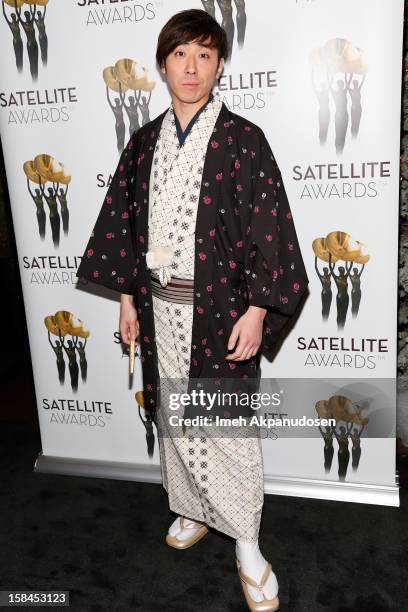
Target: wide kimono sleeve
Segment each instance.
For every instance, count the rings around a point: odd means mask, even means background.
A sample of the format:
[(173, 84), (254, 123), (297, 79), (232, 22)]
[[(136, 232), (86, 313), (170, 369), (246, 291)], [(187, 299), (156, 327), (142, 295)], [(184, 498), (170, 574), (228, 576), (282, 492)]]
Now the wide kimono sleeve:
[(131, 187), (130, 183), (132, 174), (136, 170), (133, 166), (133, 156), (134, 139), (132, 136), (121, 155), (110, 185), (104, 198), (100, 211), (75, 276), (84, 278), (95, 283), (125, 294), (134, 295), (136, 290), (136, 266), (133, 230), (131, 219), (132, 215)]
[(255, 158), (255, 170), (252, 189), (252, 208), (250, 216), (250, 224), (247, 228), (248, 249), (247, 264), (247, 280), (249, 304), (267, 308), (263, 324), (263, 345), (268, 348), (272, 347), (286, 323), (291, 319), (307, 289), (308, 278), (302, 256), (291, 211), (280, 171), (265, 135), (261, 132), (258, 154)]

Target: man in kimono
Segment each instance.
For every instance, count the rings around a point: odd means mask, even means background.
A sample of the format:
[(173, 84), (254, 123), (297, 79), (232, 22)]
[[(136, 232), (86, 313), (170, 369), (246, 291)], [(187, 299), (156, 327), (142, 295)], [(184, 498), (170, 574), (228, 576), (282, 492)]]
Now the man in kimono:
[(249, 609), (275, 610), (279, 606), (276, 576), (259, 550), (258, 539), (263, 500), (263, 464), (260, 437), (176, 436), (169, 425), (169, 406), (162, 401), (160, 381), (178, 379), (236, 380), (239, 384), (258, 378), (261, 347), (272, 348), (285, 325), (293, 316), (307, 288), (308, 280), (281, 174), (262, 129), (228, 109), (212, 89), (223, 69), (227, 51), (226, 33), (206, 11), (194, 9), (180, 12), (171, 18), (159, 34), (156, 60), (168, 85), (172, 105), (132, 135), (121, 156), (76, 275), (121, 293), (120, 330), (124, 344), (135, 338), (140, 344), (145, 409), (154, 411), (158, 431), (163, 484), (169, 496), (169, 508), (179, 515), (170, 527), (165, 542), (180, 550), (195, 544), (212, 527), (236, 539), (236, 565)]

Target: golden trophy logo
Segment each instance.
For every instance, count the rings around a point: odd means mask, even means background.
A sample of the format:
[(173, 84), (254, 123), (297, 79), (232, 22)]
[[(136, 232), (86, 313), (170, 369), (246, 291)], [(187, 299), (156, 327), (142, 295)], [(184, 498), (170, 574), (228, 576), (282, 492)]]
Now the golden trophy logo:
[[(24, 162), (23, 168), (27, 181), (27, 189), (36, 207), (36, 213), (39, 233), (42, 240), (45, 240), (46, 230), (46, 214), (44, 208), (45, 202), (48, 206), (49, 214), (49, 219), (54, 247), (58, 247), (60, 240), (60, 226), (62, 221), (64, 234), (68, 236), (69, 226), (69, 214), (67, 198), (68, 187), (72, 177), (66, 173), (64, 165), (56, 161), (55, 158), (47, 154), (39, 154), (32, 160)], [(32, 183), (39, 187), (31, 187)], [(53, 185), (46, 188), (47, 183)], [(60, 205), (60, 210), (58, 210), (58, 201)]]
[[(155, 86), (155, 81), (151, 80), (145, 67), (139, 68), (137, 62), (131, 59), (119, 59), (114, 66), (106, 67), (103, 71), (103, 77), (106, 87), (107, 101), (115, 117), (115, 126), (118, 151), (120, 155), (124, 149), (126, 129), (124, 111), (127, 115), (129, 124), (129, 137), (142, 126), (150, 121), (149, 105), (151, 97), (151, 93)], [(112, 92), (119, 94), (111, 100)]]
[[(47, 67), (48, 49), (48, 38), (46, 33), (45, 18), (47, 5), (49, 0), (2, 0), (2, 9), (4, 18), (11, 32), (16, 65), (18, 72), (21, 73), (23, 69), (23, 48), (22, 31), (26, 37), (26, 46), (30, 70), (33, 81), (37, 81), (38, 77), (39, 51), (40, 50), (42, 65)], [(38, 43), (37, 40), (37, 33), (38, 31)]]
[(365, 62), (363, 50), (353, 45), (350, 41), (340, 38), (336, 38), (328, 41), (321, 47), (312, 50), (309, 57), (312, 70), (312, 84), (317, 100), (319, 108), (318, 113), (319, 139), (321, 146), (326, 143), (330, 126), (334, 122), (335, 140), (335, 148), (338, 155), (342, 154), (344, 149), (350, 124), (350, 133), (352, 138), (356, 138), (359, 132), (362, 110), (362, 89), (368, 68)]
[[(229, 62), (232, 56), (233, 46), (236, 30), (237, 43), (239, 48), (243, 47), (245, 41), (245, 37), (247, 18), (245, 7), (245, 0), (234, 0), (235, 8), (235, 23), (234, 20), (233, 7), (232, 0), (216, 0), (221, 14), (221, 26), (226, 30), (228, 45), (228, 60)], [(215, 19), (217, 18), (215, 0), (201, 0), (205, 11)]]
[[(315, 408), (318, 415), (321, 419), (335, 419), (336, 426), (326, 426), (324, 430), (319, 424), (319, 429), (324, 442), (324, 468), (326, 473), (330, 472), (334, 453), (333, 443), (335, 437), (338, 444), (338, 472), (339, 480), (344, 481), (346, 477), (350, 457), (349, 444), (349, 438), (352, 442), (352, 465), (353, 471), (357, 470), (359, 465), (361, 454), (361, 436), (365, 426), (369, 423), (369, 418), (363, 416), (362, 412), (366, 407), (359, 404), (353, 404), (351, 400), (345, 396), (339, 395), (333, 395), (327, 400), (320, 400), (316, 402)], [(339, 426), (339, 431), (337, 431), (337, 426)], [(343, 422), (344, 425), (338, 425)]]
[[(64, 351), (68, 361), (68, 366), (72, 391), (77, 392), (78, 386), (79, 370), (80, 368), (82, 382), (86, 383), (87, 377), (87, 362), (85, 350), (86, 345), (90, 332), (84, 328), (84, 323), (79, 319), (76, 321), (72, 312), (60, 310), (53, 315), (45, 316), (44, 323), (48, 333), (48, 339), (56, 358), (56, 362), (60, 384), (63, 385), (65, 381), (65, 374), (66, 364), (64, 356)], [(53, 336), (59, 338), (53, 342)], [(78, 365), (77, 354), (79, 359), (79, 367)]]
[[(365, 253), (364, 244), (353, 239), (348, 233), (340, 231), (332, 231), (325, 237), (316, 238), (311, 245), (315, 255), (315, 269), (322, 286), (321, 296), (322, 304), (322, 317), (325, 322), (329, 317), (332, 299), (332, 278), (337, 288), (336, 304), (337, 308), (337, 321), (338, 329), (344, 329), (350, 300), (349, 291), (349, 281), (351, 285), (351, 310), (353, 319), (357, 317), (359, 310), (361, 298), (361, 276), (366, 263), (370, 260), (370, 255)], [(320, 271), (318, 265), (318, 259), (329, 264)], [(339, 265), (336, 273), (335, 265), (344, 260), (345, 266)]]

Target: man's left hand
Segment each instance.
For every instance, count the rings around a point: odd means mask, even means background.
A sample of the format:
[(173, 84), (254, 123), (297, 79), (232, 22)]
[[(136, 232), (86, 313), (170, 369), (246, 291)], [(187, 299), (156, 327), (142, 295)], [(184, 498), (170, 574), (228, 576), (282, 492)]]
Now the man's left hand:
[(254, 306), (250, 306), (244, 315), (242, 315), (233, 327), (227, 346), (228, 350), (233, 350), (238, 339), (238, 343), (233, 353), (227, 354), (225, 358), (231, 361), (244, 361), (256, 355), (261, 345), (262, 339), (263, 320), (267, 312), (266, 308)]

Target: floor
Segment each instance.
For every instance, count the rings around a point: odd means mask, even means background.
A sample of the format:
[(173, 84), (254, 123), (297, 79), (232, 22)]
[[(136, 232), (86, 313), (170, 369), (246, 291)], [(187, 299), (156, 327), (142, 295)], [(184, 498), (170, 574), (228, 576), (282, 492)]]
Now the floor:
[[(0, 463), (2, 520), (0, 526), (0, 563), (1, 589), (28, 589), (69, 590), (72, 611), (184, 611), (237, 612), (246, 608), (234, 564), (234, 541), (213, 531), (188, 551), (170, 549), (163, 541), (168, 525), (175, 518), (169, 511), (165, 492), (160, 485), (33, 473), (33, 464), (41, 447), (30, 370), (22, 364), (18, 375), (3, 383), (0, 390)], [(395, 508), (265, 495), (260, 544), (264, 555), (272, 564), (280, 585), (281, 611), (318, 612), (408, 610), (408, 457), (401, 455), (399, 461), (401, 487), (401, 508)]]

